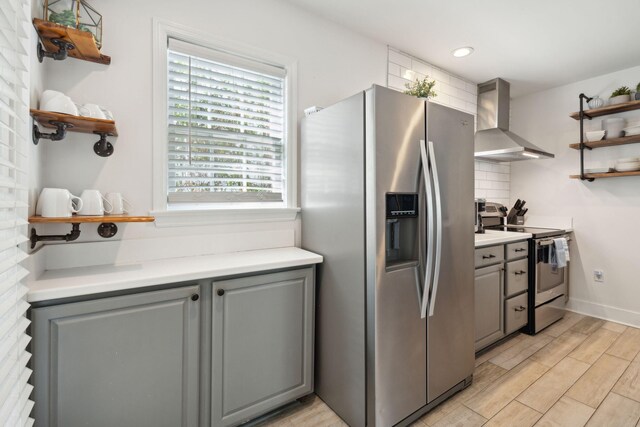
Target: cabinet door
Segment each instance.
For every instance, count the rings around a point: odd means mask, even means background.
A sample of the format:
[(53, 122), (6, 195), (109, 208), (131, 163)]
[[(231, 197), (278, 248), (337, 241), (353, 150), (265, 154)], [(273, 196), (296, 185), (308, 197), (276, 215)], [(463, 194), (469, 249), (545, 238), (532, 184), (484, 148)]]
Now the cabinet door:
[(114, 427), (198, 426), (198, 384), (200, 299), (194, 297), (200, 293), (198, 285), (32, 309), (36, 427)]
[(313, 268), (308, 268), (277, 273), (213, 282), (212, 345), (212, 427), (236, 425), (253, 418), (307, 394), (313, 390), (313, 351), (314, 293)]
[(503, 287), (503, 272), (502, 264), (479, 269), (475, 271), (475, 311), (476, 351), (481, 349), (503, 337), (503, 307), (502, 303)]

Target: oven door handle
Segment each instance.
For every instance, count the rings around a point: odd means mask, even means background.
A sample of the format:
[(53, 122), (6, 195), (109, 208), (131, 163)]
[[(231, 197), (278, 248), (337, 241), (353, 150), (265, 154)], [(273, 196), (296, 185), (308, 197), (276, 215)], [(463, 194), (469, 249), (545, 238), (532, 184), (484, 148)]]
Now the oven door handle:
[[(555, 240), (551, 239), (546, 239), (548, 240), (542, 240), (537, 242), (538, 246), (548, 246), (553, 244)], [(566, 238), (567, 242), (571, 242), (572, 240), (572, 239), (568, 237)]]

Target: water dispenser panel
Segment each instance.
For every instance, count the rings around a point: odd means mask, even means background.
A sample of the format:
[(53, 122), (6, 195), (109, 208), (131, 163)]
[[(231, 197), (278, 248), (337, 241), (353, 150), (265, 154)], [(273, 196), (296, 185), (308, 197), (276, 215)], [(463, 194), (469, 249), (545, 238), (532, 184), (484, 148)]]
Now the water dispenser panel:
[(418, 216), (418, 193), (386, 193), (386, 218), (412, 218)]

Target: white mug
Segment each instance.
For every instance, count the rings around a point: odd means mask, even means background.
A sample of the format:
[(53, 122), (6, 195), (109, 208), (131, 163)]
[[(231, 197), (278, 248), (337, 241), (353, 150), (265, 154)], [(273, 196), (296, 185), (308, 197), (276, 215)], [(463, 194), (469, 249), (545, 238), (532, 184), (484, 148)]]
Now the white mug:
[[(127, 213), (131, 211), (131, 203), (123, 197), (121, 193), (110, 192), (105, 195), (106, 200), (112, 207), (111, 214), (120, 214)], [(129, 205), (128, 209), (126, 205)]]
[(83, 112), (85, 112), (86, 116), (89, 117), (99, 119), (106, 119), (106, 117), (104, 113), (101, 108), (96, 104), (92, 104), (88, 103), (83, 105)]
[(83, 206), (83, 202), (81, 198), (73, 195), (66, 189), (50, 188), (44, 188), (39, 197), (36, 207), (36, 215), (39, 215), (43, 217), (71, 217), (73, 213), (77, 213)]
[[(80, 197), (82, 201), (82, 208), (77, 212), (81, 215), (97, 216), (101, 216), (107, 213), (112, 213), (113, 207), (102, 195), (98, 190), (89, 189), (83, 191)], [(107, 203), (108, 207), (106, 209), (103, 200)]]

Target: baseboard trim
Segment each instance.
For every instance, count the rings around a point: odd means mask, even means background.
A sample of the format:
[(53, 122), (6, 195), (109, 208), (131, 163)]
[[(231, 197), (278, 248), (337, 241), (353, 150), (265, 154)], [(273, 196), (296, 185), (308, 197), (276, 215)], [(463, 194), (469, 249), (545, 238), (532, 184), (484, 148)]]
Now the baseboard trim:
[(640, 328), (640, 312), (637, 312), (620, 308), (573, 298), (570, 298), (566, 308), (570, 311), (606, 320), (615, 322), (634, 327)]

